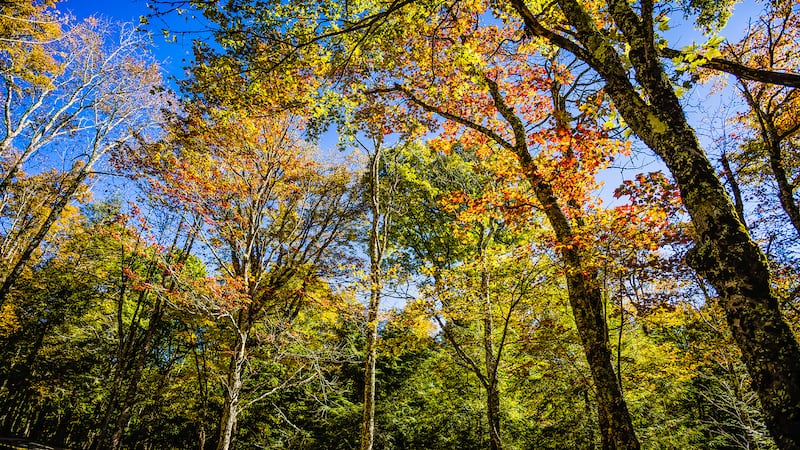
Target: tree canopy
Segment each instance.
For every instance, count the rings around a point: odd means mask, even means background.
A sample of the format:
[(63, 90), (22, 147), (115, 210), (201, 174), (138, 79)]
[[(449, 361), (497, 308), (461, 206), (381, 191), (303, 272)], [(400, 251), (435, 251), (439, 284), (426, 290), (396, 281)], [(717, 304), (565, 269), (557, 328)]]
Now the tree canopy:
[[(144, 22), (177, 16), (211, 34), (194, 34), (193, 57), (173, 91), (152, 56), (149, 38), (130, 25), (70, 18), (58, 2), (0, 2), (0, 67), (3, 113), (0, 124), (0, 439), (32, 440), (64, 448), (302, 448), (359, 449), (648, 448), (800, 448), (800, 291), (797, 280), (800, 233), (797, 153), (797, 55), (799, 2), (781, 0), (762, 5), (740, 37), (720, 35), (737, 7), (734, 2), (474, 0), (310, 1), (236, 0), (209, 2), (155, 0)], [(693, 34), (698, 43), (678, 49), (673, 40), (681, 33)], [(692, 101), (716, 121), (710, 131)]]

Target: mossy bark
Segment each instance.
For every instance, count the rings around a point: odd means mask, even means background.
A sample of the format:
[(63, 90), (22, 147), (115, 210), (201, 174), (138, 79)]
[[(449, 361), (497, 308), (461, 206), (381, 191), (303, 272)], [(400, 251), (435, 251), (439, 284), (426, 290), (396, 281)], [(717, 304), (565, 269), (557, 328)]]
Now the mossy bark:
[(680, 122), (683, 118), (681, 114), (669, 124), (675, 133), (654, 134), (642, 129), (642, 133), (668, 165), (680, 188), (684, 203), (692, 218), (697, 236), (696, 244), (687, 257), (688, 264), (714, 286), (717, 292), (729, 326), (753, 381), (753, 389), (758, 393), (769, 429), (781, 449), (800, 448), (800, 350), (789, 327), (781, 316), (778, 300), (772, 290), (766, 257), (749, 235), (734, 206), (700, 147), (693, 132)]

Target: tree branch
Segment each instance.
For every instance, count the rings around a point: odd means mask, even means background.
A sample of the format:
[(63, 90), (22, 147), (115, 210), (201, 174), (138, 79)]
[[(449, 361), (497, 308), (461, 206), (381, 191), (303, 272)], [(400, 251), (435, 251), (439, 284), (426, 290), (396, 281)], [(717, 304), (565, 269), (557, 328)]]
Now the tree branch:
[(485, 135), (504, 148), (511, 150), (515, 147), (500, 135), (496, 132), (484, 126), (460, 116), (450, 113), (432, 105), (417, 97), (407, 88), (396, 83), (393, 87), (389, 88), (375, 89), (366, 93), (370, 94), (374, 94), (396, 92), (400, 92), (410, 101), (428, 112), (436, 114), (444, 118), (460, 124), (479, 132)]
[[(759, 69), (746, 66), (742, 64), (721, 58), (712, 58), (706, 62), (699, 65), (702, 67), (731, 74), (741, 79), (796, 88), (800, 88), (800, 74)], [(686, 53), (670, 48), (663, 48), (660, 52), (662, 57), (667, 58), (673, 58), (682, 57)]]

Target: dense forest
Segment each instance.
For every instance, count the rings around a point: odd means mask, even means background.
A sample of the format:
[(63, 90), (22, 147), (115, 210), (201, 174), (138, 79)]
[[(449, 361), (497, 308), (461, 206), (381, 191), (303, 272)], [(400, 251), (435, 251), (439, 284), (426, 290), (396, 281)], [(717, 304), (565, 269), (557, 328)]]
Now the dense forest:
[[(733, 1), (611, 0), (298, 0), (153, 0), (137, 25), (71, 17), (65, 0), (0, 0), (0, 436), (74, 449), (690, 449), (800, 449), (800, 94), (800, 0), (775, 0), (736, 6)], [(152, 53), (150, 30), (164, 25), (163, 37), (193, 40), (193, 54), (180, 77), (166, 73)], [(750, 15), (740, 31), (724, 27), (735, 14)], [(689, 36), (696, 44), (678, 48), (674, 43)]]

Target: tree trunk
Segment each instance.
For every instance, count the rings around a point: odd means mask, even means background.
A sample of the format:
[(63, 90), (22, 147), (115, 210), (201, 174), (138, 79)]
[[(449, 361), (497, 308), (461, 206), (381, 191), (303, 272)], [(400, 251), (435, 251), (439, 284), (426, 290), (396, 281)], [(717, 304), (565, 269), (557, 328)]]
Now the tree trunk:
[(494, 341), (494, 324), (491, 298), (489, 288), (489, 273), (487, 265), (486, 254), (487, 248), (493, 237), (494, 232), (490, 224), (488, 233), (482, 233), (482, 242), (479, 243), (481, 268), (480, 277), (481, 294), (483, 306), (483, 337), (487, 396), (486, 401), (491, 450), (501, 450), (503, 446), (500, 431), (500, 398), (498, 374), (498, 366), (499, 362), (496, 356)]
[(595, 386), (598, 406), (598, 422), (601, 428), (601, 437), (605, 447), (615, 449), (639, 449), (639, 444), (611, 360), (612, 355), (608, 343), (608, 337), (601, 290), (596, 284), (595, 274), (567, 273), (567, 282), (570, 302), (578, 331)]
[(750, 237), (713, 169), (703, 154), (691, 128), (672, 125), (675, 134), (641, 132), (664, 159), (680, 187), (684, 203), (692, 218), (697, 234), (696, 245), (687, 256), (687, 263), (716, 288), (729, 326), (753, 381), (752, 385), (759, 397), (768, 427), (780, 448), (787, 449), (800, 448), (800, 350), (792, 332), (781, 316), (778, 301), (772, 290), (766, 257), (758, 246)]
[(744, 204), (741, 191), (738, 182), (728, 159), (727, 155), (724, 151), (720, 157), (720, 162), (723, 167), (725, 176), (730, 187), (736, 210), (740, 220), (745, 226), (747, 229), (747, 224), (744, 213)]
[(778, 195), (782, 208), (789, 218), (799, 237), (800, 235), (800, 208), (794, 198), (794, 190), (791, 183), (788, 178), (784, 164), (780, 141), (776, 139), (776, 143), (768, 141), (764, 143), (768, 145), (769, 159), (771, 169), (779, 190)]
[(503, 446), (500, 434), (500, 395), (498, 381), (496, 378), (491, 378), (487, 392), (487, 417), (489, 425), (490, 435), (490, 446), (491, 450), (502, 450)]
[[(768, 427), (781, 449), (800, 449), (800, 351), (793, 334), (781, 315), (777, 298), (772, 290), (768, 265), (765, 255), (749, 235), (734, 206), (686, 120), (677, 98), (668, 84), (657, 91), (659, 100), (650, 105), (638, 104), (629, 99), (635, 92), (609, 82), (608, 90), (625, 119), (637, 133), (666, 163), (680, 189), (683, 201), (691, 217), (697, 234), (696, 245), (687, 256), (687, 263), (716, 288), (729, 326), (753, 381), (753, 388), (759, 397)], [(660, 77), (664, 72), (648, 74), (640, 78)]]
[(224, 402), (221, 414), (217, 450), (229, 450), (232, 444), (239, 408), (241, 391), (243, 384), (242, 376), (247, 357), (246, 349), (250, 325), (249, 313), (244, 309), (239, 312), (240, 320), (236, 331), (236, 341), (233, 347), (225, 388)]
[(375, 393), (376, 383), (375, 367), (376, 363), (376, 345), (378, 334), (377, 312), (379, 304), (379, 295), (374, 292), (376, 289), (371, 292), (367, 323), (366, 361), (365, 366), (364, 395), (364, 407), (362, 423), (361, 444), (360, 446), (361, 450), (371, 450), (374, 442)]
[(360, 450), (369, 450), (373, 449), (374, 439), (375, 401), (376, 379), (375, 369), (377, 352), (376, 348), (378, 336), (378, 312), (380, 304), (382, 277), (381, 265), (383, 256), (384, 243), (387, 230), (381, 230), (381, 217), (384, 213), (381, 208), (380, 165), (383, 153), (380, 141), (376, 141), (375, 152), (370, 161), (370, 204), (372, 216), (369, 241), (370, 271), (370, 298), (367, 313), (367, 329), (365, 357), (364, 402)]

